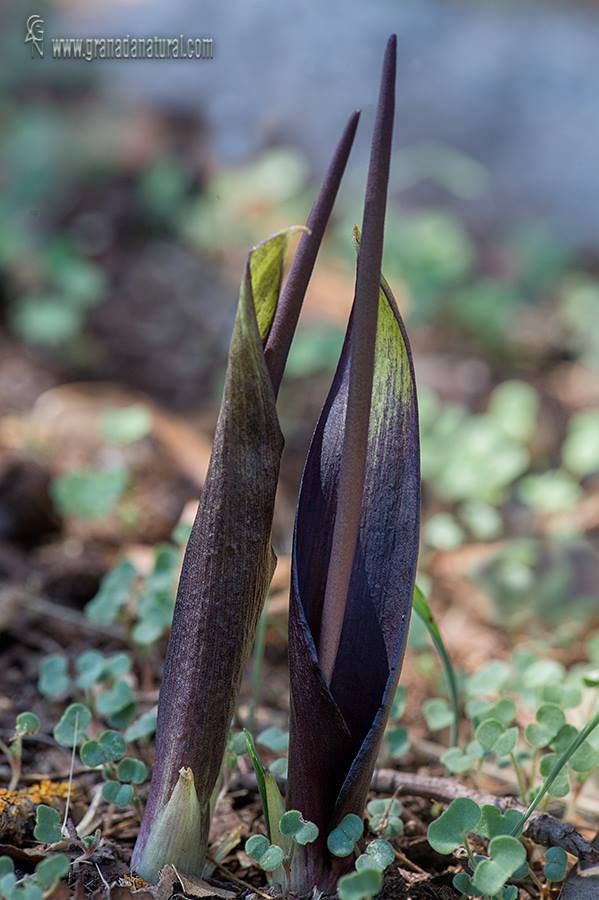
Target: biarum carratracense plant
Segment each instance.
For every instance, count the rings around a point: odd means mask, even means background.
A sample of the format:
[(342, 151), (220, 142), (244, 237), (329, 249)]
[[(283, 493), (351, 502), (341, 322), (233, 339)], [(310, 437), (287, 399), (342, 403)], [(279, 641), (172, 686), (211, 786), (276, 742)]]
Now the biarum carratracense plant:
[[(291, 724), (287, 810), (311, 825), (311, 841), (294, 847), (287, 886), (299, 894), (334, 890), (338, 878), (353, 864), (352, 854), (339, 859), (328, 836), (350, 812), (360, 818), (398, 679), (407, 637), (418, 548), (420, 475), (416, 392), (410, 348), (397, 305), (380, 272), (394, 114), (396, 39), (387, 45), (372, 146), (361, 235), (356, 228), (357, 273), (353, 308), (339, 364), (310, 448), (302, 480), (294, 535), (289, 636)], [(313, 210), (278, 304), (286, 232), (253, 249), (248, 261), (232, 343), (224, 397), (208, 476), (184, 562), (159, 704), (155, 766), (149, 800), (133, 859), (134, 868), (153, 881), (164, 863), (173, 863), (186, 873), (201, 873), (205, 855), (210, 811), (239, 684), (273, 568), (270, 531), (282, 443), (274, 403), (301, 304), (357, 124), (356, 115), (350, 119)]]
[(341, 860), (329, 851), (326, 838), (348, 813), (362, 816), (371, 777), (400, 672), (407, 636), (418, 551), (420, 479), (417, 402), (410, 346), (395, 300), (381, 274), (384, 222), (393, 124), (396, 42), (393, 36), (387, 45), (371, 153), (361, 237), (356, 233), (358, 258), (354, 304), (340, 361), (311, 445), (302, 480), (293, 545), (289, 638), (291, 720), (287, 809), (297, 809), (320, 829), (316, 841), (294, 849), (290, 886), (300, 894), (334, 890), (338, 878), (353, 862), (352, 855)]
[(252, 649), (256, 628), (276, 562), (270, 541), (273, 511), (283, 441), (276, 410), (276, 398), (301, 306), (352, 145), (359, 116), (355, 112), (346, 125), (301, 238), (288, 276), (281, 291), (284, 257), (291, 228), (275, 235), (251, 250), (246, 264), (230, 349), (225, 385), (208, 473), (183, 562), (158, 707), (155, 762), (148, 801), (131, 864), (148, 881), (156, 881), (162, 866), (170, 862), (188, 874), (201, 874), (204, 865), (213, 796), (218, 785), (228, 734), (243, 671)]

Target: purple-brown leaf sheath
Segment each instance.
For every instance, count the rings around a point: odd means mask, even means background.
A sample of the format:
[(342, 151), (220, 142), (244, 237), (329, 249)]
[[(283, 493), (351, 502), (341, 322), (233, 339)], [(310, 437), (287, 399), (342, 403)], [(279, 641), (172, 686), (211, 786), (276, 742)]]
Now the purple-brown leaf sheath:
[(350, 363), (349, 386), (333, 539), (322, 614), (319, 644), (319, 657), (326, 680), (330, 685), (342, 629), (359, 525), (367, 450), (368, 425), (370, 413), (381, 267), (395, 100), (396, 38), (392, 35), (387, 45), (383, 66), (378, 106), (373, 135), (363, 218), (361, 251), (358, 259)]

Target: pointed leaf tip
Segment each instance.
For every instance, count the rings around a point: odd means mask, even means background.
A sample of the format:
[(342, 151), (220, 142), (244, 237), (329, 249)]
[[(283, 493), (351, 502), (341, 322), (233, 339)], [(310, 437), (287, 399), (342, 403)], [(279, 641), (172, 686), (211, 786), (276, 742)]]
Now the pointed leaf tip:
[(140, 859), (134, 862), (136, 871), (148, 882), (153, 883), (157, 881), (162, 867), (167, 864), (172, 864), (188, 875), (201, 875), (203, 870), (206, 835), (204, 826), (209, 811), (201, 808), (196, 791), (193, 773), (191, 767), (181, 767), (176, 785), (167, 804), (154, 821), (146, 844)]
[(337, 145), (306, 224), (306, 232), (301, 239), (282, 290), (277, 310), (265, 349), (265, 356), (275, 395), (278, 391), (302, 305), (326, 227), (337, 195), (354, 139), (359, 119), (361, 113), (355, 111), (349, 118)]
[(347, 604), (347, 598), (359, 527), (367, 449), (368, 424), (370, 415), (381, 268), (395, 101), (395, 40), (389, 39), (383, 64), (376, 118), (372, 140), (362, 227), (362, 249), (358, 261), (353, 319), (353, 328), (347, 403), (338, 496), (328, 574), (322, 613), (322, 624), (318, 649), (322, 668), (327, 684), (332, 680)]

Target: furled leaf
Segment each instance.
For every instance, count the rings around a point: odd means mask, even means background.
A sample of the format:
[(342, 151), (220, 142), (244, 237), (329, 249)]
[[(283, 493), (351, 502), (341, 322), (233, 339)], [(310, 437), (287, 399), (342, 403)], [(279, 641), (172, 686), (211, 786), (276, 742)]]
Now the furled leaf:
[(289, 230), (278, 234), (254, 248), (247, 261), (231, 346), (224, 392), (208, 473), (184, 558), (159, 704), (155, 765), (147, 808), (132, 859), (137, 868), (146, 869), (145, 848), (153, 842), (160, 859), (146, 858), (155, 878), (156, 862), (171, 862), (161, 842), (151, 841), (154, 824), (170, 801), (180, 766), (192, 768), (201, 813), (196, 824), (195, 857), (185, 870), (194, 874), (203, 870), (209, 820), (209, 802), (218, 778), (243, 669), (251, 649), (264, 598), (276, 563), (270, 542), (273, 508), (283, 441), (274, 404), (306, 290), (352, 146), (359, 117), (354, 112), (343, 131), (310, 214), (288, 276), (281, 292), (283, 263)]
[[(361, 288), (361, 276), (373, 263), (373, 249), (365, 212), (354, 307), (337, 372), (315, 432), (304, 471), (294, 533), (289, 642), (291, 709), (288, 804), (319, 826), (320, 838), (294, 855), (292, 884), (299, 893), (308, 893), (315, 884), (325, 891), (335, 885), (322, 837), (334, 830), (348, 813), (361, 813), (398, 679), (407, 637), (418, 545), (419, 497), (419, 451), (415, 384), (408, 339), (396, 304), (384, 279), (377, 297), (376, 284), (381, 271), (376, 272), (372, 293)], [(343, 461), (346, 437), (350, 442), (365, 439), (365, 459), (362, 483), (349, 486), (362, 495), (352, 556), (344, 561), (347, 590), (341, 577), (336, 580), (343, 602), (342, 626), (337, 632), (337, 646), (330, 645), (324, 656), (325, 611), (331, 573), (337, 566), (335, 527), (342, 517), (338, 509), (346, 472)], [(376, 313), (370, 413), (360, 436), (347, 426), (352, 365), (360, 346), (359, 312), (365, 307)], [(385, 164), (380, 131), (374, 141), (371, 171), (379, 179)], [(382, 94), (387, 115), (394, 78), (392, 66), (387, 68)], [(394, 54), (391, 41), (386, 66)]]
[[(156, 862), (143, 856), (154, 822), (171, 798), (181, 768), (192, 768), (198, 800), (204, 812), (198, 820), (202, 832), (196, 835), (196, 861), (188, 874), (201, 874), (207, 839), (208, 805), (219, 774), (242, 673), (249, 656), (264, 598), (274, 570), (274, 556), (270, 542), (273, 508), (283, 441), (275, 407), (275, 396), (264, 358), (264, 346), (277, 307), (284, 256), (290, 230), (278, 234), (254, 248), (248, 257), (230, 350), (224, 395), (217, 425), (210, 465), (183, 563), (159, 702), (156, 738), (156, 762), (147, 806), (132, 862), (140, 874), (156, 871)], [(177, 864), (177, 860), (162, 857), (162, 862)]]

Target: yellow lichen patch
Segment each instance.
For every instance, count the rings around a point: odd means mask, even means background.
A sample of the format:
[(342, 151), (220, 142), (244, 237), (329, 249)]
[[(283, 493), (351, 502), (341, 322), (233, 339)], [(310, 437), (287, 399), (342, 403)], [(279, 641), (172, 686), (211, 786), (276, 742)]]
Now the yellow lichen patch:
[(54, 800), (66, 799), (68, 792), (68, 782), (54, 782), (47, 779), (24, 788), (15, 790), (0, 788), (0, 813), (13, 806), (21, 808), (29, 804), (37, 805), (41, 803), (51, 805)]
[[(52, 801), (63, 799), (66, 800), (69, 788), (68, 782), (55, 782), (48, 780), (44, 780), (36, 784), (32, 785), (28, 788), (22, 789), (24, 793), (28, 793), (35, 804), (43, 803), (51, 805)], [(74, 793), (74, 786), (72, 786), (72, 793)]]
[(61, 801), (65, 801), (68, 794), (69, 787), (67, 782), (55, 782), (48, 780), (43, 780), (27, 787), (16, 790), (9, 790), (5, 788), (0, 788), (0, 831), (3, 835), (3, 839), (19, 840), (24, 836), (35, 814), (35, 807), (41, 803), (53, 806), (61, 806)]
[(126, 887), (132, 890), (140, 890), (149, 887), (149, 883), (139, 876), (131, 874), (125, 874), (117, 879), (117, 886)]

